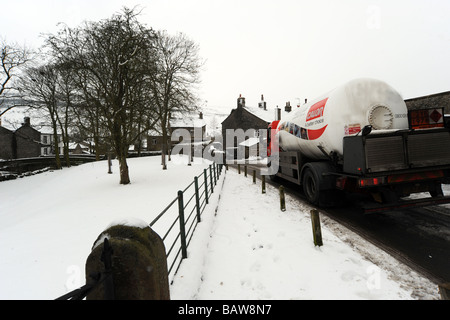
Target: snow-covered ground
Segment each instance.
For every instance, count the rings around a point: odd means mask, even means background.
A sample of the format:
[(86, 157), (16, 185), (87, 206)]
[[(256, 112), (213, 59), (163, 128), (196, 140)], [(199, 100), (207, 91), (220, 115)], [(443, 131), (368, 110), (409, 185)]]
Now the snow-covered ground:
[[(261, 194), (259, 181), (255, 186), (251, 180), (230, 169), (219, 181), (209, 205), (204, 212), (188, 249), (188, 258), (183, 261), (171, 287), (171, 299), (364, 299), (439, 299), (437, 285), (423, 278), (385, 253), (333, 221), (322, 216), (323, 247), (314, 247), (309, 206), (287, 196), (287, 211), (280, 212), (278, 190), (267, 185), (267, 194)], [(0, 183), (0, 272), (0, 299), (53, 299), (84, 284), (84, 266), (96, 237), (114, 221), (139, 219), (150, 222), (176, 195), (177, 191), (187, 186), (209, 163), (187, 166), (176, 161), (169, 163), (169, 171), (161, 170), (159, 157), (129, 159), (131, 185), (119, 186), (117, 161), (113, 163), (113, 175), (107, 175), (107, 162), (99, 162)]]

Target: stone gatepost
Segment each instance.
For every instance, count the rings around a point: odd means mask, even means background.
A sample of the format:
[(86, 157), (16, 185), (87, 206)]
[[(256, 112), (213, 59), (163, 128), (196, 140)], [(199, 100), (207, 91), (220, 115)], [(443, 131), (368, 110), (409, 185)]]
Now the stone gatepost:
[[(170, 300), (167, 263), (165, 247), (161, 238), (148, 226), (144, 224), (141, 226), (129, 226), (117, 224), (110, 227), (101, 234), (94, 243), (91, 253), (87, 259), (86, 264), (86, 283), (92, 281), (91, 275), (97, 275), (105, 270), (105, 266), (102, 257), (104, 239), (107, 238), (113, 251), (111, 258), (112, 266), (111, 270), (112, 274), (113, 296), (115, 300)], [(97, 286), (86, 298), (88, 300), (104, 300), (106, 286), (111, 285), (106, 281)]]

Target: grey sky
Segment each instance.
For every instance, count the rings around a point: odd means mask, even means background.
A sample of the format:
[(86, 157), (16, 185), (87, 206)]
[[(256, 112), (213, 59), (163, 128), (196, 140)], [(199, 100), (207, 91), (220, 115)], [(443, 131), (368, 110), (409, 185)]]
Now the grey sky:
[(200, 45), (201, 55), (206, 61), (202, 79), (201, 98), (211, 106), (222, 106), (230, 109), (235, 107), (237, 97), (241, 94), (247, 98), (247, 104), (256, 106), (262, 93), (270, 107), (283, 106), (287, 100), (294, 104), (307, 98), (311, 99), (349, 80), (359, 77), (373, 77), (387, 82), (399, 91), (405, 99), (450, 90), (450, 0), (311, 0), (307, 1), (295, 0), (125, 0), (42, 0), (38, 1), (24, 0), (7, 1), (1, 0), (2, 18), (0, 22), (0, 35), (8, 41), (37, 47), (41, 44), (40, 33), (57, 32), (57, 22), (64, 22), (73, 27), (85, 20), (97, 20), (109, 17), (124, 6), (133, 7), (139, 4), (143, 10), (140, 21), (155, 29), (164, 29), (172, 33), (182, 31)]

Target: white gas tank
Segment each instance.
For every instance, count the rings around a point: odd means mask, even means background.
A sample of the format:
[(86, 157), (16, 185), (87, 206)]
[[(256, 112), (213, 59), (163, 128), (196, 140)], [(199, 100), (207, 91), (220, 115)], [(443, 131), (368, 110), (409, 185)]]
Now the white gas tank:
[(343, 137), (357, 134), (367, 125), (371, 125), (374, 131), (381, 130), (399, 130), (408, 128), (407, 108), (403, 99), (399, 93), (387, 84), (381, 81), (372, 79), (357, 79), (347, 83), (312, 101), (294, 110), (284, 119), (280, 121), (278, 128), (281, 149), (285, 151), (301, 151), (303, 155), (315, 159), (324, 159), (333, 152), (339, 156), (343, 156)]

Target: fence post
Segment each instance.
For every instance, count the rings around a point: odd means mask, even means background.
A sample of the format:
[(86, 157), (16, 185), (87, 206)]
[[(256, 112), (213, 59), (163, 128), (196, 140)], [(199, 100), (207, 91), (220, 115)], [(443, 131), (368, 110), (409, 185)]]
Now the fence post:
[(216, 170), (216, 164), (214, 161), (213, 165), (214, 177), (214, 185), (217, 185), (217, 181)]
[(247, 176), (247, 167), (245, 164), (244, 168), (244, 172), (246, 178)]
[(200, 224), (201, 220), (200, 204), (199, 191), (198, 183), (198, 179), (197, 175), (194, 179), (195, 192), (196, 204), (197, 216), (197, 220)]
[(265, 175), (263, 175), (261, 176), (262, 180), (262, 194), (265, 194), (266, 192), (266, 188)]
[(209, 167), (210, 175), (211, 189), (211, 193), (215, 193), (214, 192), (213, 177), (212, 168), (211, 164)]
[(256, 171), (254, 168), (253, 173), (253, 183), (256, 184)]
[(320, 220), (319, 211), (315, 209), (314, 209), (310, 211), (312, 224), (313, 233), (313, 237), (315, 246), (323, 246)]
[(208, 194), (207, 179), (207, 169), (204, 169), (204, 180), (205, 190), (205, 194), (206, 204), (209, 204)]
[(284, 186), (281, 185), (279, 188), (280, 198), (280, 208), (282, 212), (286, 211), (285, 196), (285, 191)]
[(239, 163), (238, 165), (238, 174), (242, 173), (241, 172), (241, 168)]
[(186, 240), (185, 225), (184, 208), (183, 191), (179, 191), (178, 194), (179, 213), (180, 231), (180, 235), (182, 254), (182, 259), (186, 259), (187, 257), (187, 249)]

